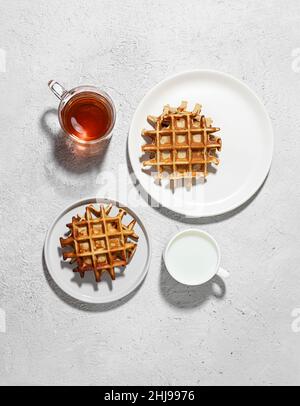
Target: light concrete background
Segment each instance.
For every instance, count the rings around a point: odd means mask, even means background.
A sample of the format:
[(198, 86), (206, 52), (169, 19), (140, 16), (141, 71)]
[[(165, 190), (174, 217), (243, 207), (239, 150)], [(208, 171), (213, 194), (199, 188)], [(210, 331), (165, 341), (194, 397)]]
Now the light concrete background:
[[(296, 0), (215, 1), (211, 0), (167, 1), (114, 0), (104, 1), (64, 1), (0, 0), (0, 138), (1, 170), (0, 301), (2, 328), (0, 332), (0, 384), (167, 384), (239, 384), (300, 384), (300, 335), (296, 309), (300, 308), (299, 162), (300, 146), (300, 3)], [(135, 294), (117, 304), (93, 307), (75, 302), (60, 292), (51, 281), (42, 262), (43, 241), (49, 224), (65, 205), (79, 198), (99, 193), (98, 181), (102, 170), (117, 170), (119, 164), (126, 165), (126, 138), (132, 115), (142, 96), (159, 81), (174, 73), (194, 68), (210, 68), (227, 72), (243, 80), (257, 92), (269, 111), (275, 131), (275, 150), (272, 170), (262, 190), (250, 203), (230, 215), (196, 222), (196, 226), (211, 232), (220, 243), (223, 254), (223, 265), (231, 271), (231, 277), (223, 283), (227, 293), (220, 299), (213, 295), (211, 285), (190, 289), (181, 287), (168, 277), (161, 264), (161, 251), (173, 232), (187, 226), (188, 222), (171, 213), (146, 206), (139, 209), (139, 213), (145, 220), (152, 237), (153, 255), (148, 277)], [(60, 136), (55, 111), (57, 101), (47, 88), (48, 79), (57, 79), (69, 87), (85, 83), (96, 84), (108, 91), (117, 104), (118, 118), (113, 138), (102, 159), (83, 159), (68, 153)], [(3, 325), (6, 313), (6, 334)]]

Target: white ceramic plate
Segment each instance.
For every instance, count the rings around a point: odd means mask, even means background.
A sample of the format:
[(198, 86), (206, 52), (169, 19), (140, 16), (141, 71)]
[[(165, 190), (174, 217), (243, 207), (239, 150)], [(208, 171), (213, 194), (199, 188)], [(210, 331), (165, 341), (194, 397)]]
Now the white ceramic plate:
[[(128, 138), (128, 151), (132, 167), (138, 180), (147, 193), (157, 202), (163, 206), (189, 217), (199, 217), (219, 215), (234, 209), (245, 202), (259, 189), (267, 175), (270, 168), (273, 151), (273, 133), (270, 119), (262, 103), (249, 87), (240, 81), (229, 75), (215, 71), (197, 70), (179, 74), (165, 80), (154, 87), (141, 101), (133, 117)], [(147, 122), (147, 115), (160, 115), (164, 105), (178, 106), (182, 100), (188, 101), (191, 110), (197, 101), (203, 106), (202, 113), (213, 119), (213, 125), (222, 129), (218, 134), (222, 139), (222, 150), (219, 154), (220, 162), (215, 173), (210, 173), (205, 183), (199, 181), (189, 191), (186, 187), (178, 186), (172, 191), (167, 180), (161, 185), (155, 183), (153, 177), (143, 171), (140, 160), (142, 155), (141, 147), (145, 142), (141, 134), (142, 128), (151, 128)]]
[[(46, 264), (50, 274), (58, 286), (69, 295), (81, 301), (91, 303), (105, 303), (114, 301), (122, 298), (130, 293), (142, 282), (146, 275), (149, 266), (151, 249), (150, 242), (147, 232), (140, 218), (130, 209), (118, 202), (106, 199), (87, 198), (74, 203), (66, 208), (59, 214), (50, 227), (46, 236), (44, 248), (44, 256)], [(75, 265), (70, 265), (63, 260), (59, 240), (68, 231), (66, 224), (70, 222), (72, 217), (78, 214), (84, 214), (86, 205), (102, 203), (108, 204), (113, 203), (116, 207), (125, 207), (129, 214), (124, 217), (124, 223), (130, 222), (132, 218), (136, 218), (135, 232), (139, 235), (138, 246), (136, 251), (131, 261), (126, 267), (124, 272), (118, 272), (114, 281), (112, 281), (108, 273), (104, 273), (100, 283), (96, 283), (93, 272), (86, 272), (85, 278), (81, 279), (79, 273), (73, 273), (72, 269)], [(111, 214), (118, 210), (113, 207)]]

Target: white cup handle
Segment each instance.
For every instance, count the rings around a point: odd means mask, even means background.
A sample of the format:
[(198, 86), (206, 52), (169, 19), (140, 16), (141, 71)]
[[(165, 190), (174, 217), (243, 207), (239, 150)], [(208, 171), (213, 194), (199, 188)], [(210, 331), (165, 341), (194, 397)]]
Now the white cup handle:
[(220, 277), (225, 279), (229, 277), (230, 275), (229, 271), (228, 271), (221, 267), (219, 267), (219, 269), (217, 273), (218, 277), (219, 275)]
[[(212, 292), (213, 292), (215, 297), (220, 298), (224, 297), (225, 291), (224, 287), (222, 287), (222, 284), (221, 284), (216, 281), (212, 281)], [(215, 274), (218, 275), (221, 279), (225, 279), (229, 277), (230, 275), (230, 273), (228, 271), (221, 267), (219, 267), (218, 272)]]

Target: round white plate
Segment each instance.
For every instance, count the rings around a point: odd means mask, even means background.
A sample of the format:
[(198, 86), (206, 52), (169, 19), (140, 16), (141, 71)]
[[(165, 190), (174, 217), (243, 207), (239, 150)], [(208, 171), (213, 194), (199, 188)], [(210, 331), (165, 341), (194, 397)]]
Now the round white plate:
[[(128, 151), (132, 167), (138, 180), (147, 193), (157, 202), (167, 208), (190, 217), (199, 217), (219, 215), (234, 209), (245, 202), (259, 189), (267, 175), (270, 168), (273, 151), (273, 132), (270, 119), (262, 103), (249, 87), (240, 81), (229, 75), (219, 72), (207, 70), (198, 70), (183, 73), (173, 76), (156, 85), (141, 101), (133, 117), (128, 138)], [(161, 114), (164, 105), (179, 106), (182, 100), (188, 101), (188, 106), (191, 110), (198, 101), (202, 106), (202, 113), (213, 119), (213, 125), (222, 129), (217, 133), (222, 139), (222, 150), (219, 154), (220, 163), (215, 172), (208, 175), (205, 183), (199, 181), (189, 190), (186, 186), (178, 185), (173, 191), (170, 187), (168, 180), (164, 180), (161, 185), (155, 183), (154, 178), (142, 170), (141, 158), (142, 154), (141, 147), (145, 142), (141, 134), (143, 128), (151, 128), (147, 122), (147, 115), (157, 116)]]
[[(134, 290), (144, 279), (148, 270), (151, 252), (150, 241), (146, 230), (141, 220), (132, 210), (118, 202), (109, 199), (87, 198), (74, 203), (66, 208), (59, 214), (50, 227), (46, 236), (44, 248), (44, 256), (47, 267), (50, 274), (58, 286), (69, 295), (81, 301), (91, 303), (105, 303), (114, 301), (123, 298)], [(93, 272), (86, 272), (85, 277), (82, 279), (79, 274), (72, 271), (76, 264), (71, 265), (63, 260), (60, 245), (59, 238), (65, 235), (68, 230), (65, 224), (70, 223), (72, 216), (79, 214), (84, 214), (86, 205), (102, 203), (106, 204), (113, 203), (114, 207), (110, 213), (117, 212), (117, 207), (124, 207), (129, 213), (124, 217), (124, 221), (127, 225), (134, 217), (137, 221), (134, 229), (139, 237), (137, 249), (132, 259), (123, 272), (116, 272), (116, 279), (112, 282), (108, 273), (104, 272), (100, 283), (96, 283)]]

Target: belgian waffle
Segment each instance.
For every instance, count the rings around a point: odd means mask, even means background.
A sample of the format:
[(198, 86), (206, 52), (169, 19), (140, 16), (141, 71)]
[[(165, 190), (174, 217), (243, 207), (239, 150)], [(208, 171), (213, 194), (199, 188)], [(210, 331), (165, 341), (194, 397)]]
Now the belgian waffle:
[[(85, 215), (82, 217), (78, 215), (73, 217), (72, 222), (66, 225), (70, 229), (69, 234), (66, 238), (60, 238), (60, 244), (63, 249), (63, 259), (66, 260), (70, 259), (70, 263), (77, 263), (77, 267), (72, 270), (75, 272), (79, 272), (81, 277), (84, 277), (86, 271), (93, 271), (97, 282), (101, 281), (102, 272), (108, 272), (113, 280), (115, 279), (115, 267), (126, 267), (133, 256), (137, 247), (138, 236), (133, 229), (136, 223), (134, 218), (127, 226), (123, 222), (123, 218), (127, 213), (125, 209), (119, 208), (117, 215), (113, 216), (109, 215), (113, 206), (111, 204), (105, 207), (101, 204), (98, 211), (92, 204), (85, 208)], [(70, 249), (65, 250), (66, 246)]]
[(143, 129), (142, 134), (145, 138), (147, 143), (142, 146), (142, 150), (148, 157), (143, 162), (144, 167), (154, 168), (157, 178), (160, 179), (167, 177), (172, 180), (183, 178), (193, 179), (201, 176), (205, 178), (208, 174), (208, 169), (210, 164), (219, 165), (219, 159), (216, 151), (220, 151), (222, 146), (221, 138), (215, 135), (220, 129), (212, 126), (212, 120), (201, 114), (202, 105), (196, 104), (192, 112), (187, 111), (187, 102), (183, 101), (178, 108), (173, 108), (168, 105), (165, 106), (161, 115), (157, 117), (153, 116), (148, 116), (147, 121), (154, 128), (150, 130)]

